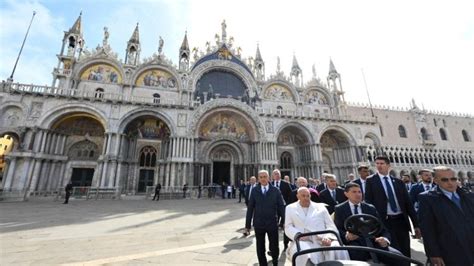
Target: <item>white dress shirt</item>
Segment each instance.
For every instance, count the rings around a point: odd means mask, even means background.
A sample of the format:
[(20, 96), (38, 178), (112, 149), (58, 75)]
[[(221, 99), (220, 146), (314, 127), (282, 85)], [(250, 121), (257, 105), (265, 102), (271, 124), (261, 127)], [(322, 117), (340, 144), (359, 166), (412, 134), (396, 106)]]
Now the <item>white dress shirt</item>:
[[(397, 215), (402, 213), (401, 210), (397, 197), (394, 187), (393, 182), (389, 175), (383, 175), (380, 173), (378, 173), (380, 180), (384, 188), (387, 199), (387, 215)], [(384, 176), (387, 176), (388, 178), (388, 182), (392, 189), (396, 205), (396, 206), (398, 210), (399, 211), (395, 212), (391, 209), (389, 201), (389, 198), (385, 181)]]

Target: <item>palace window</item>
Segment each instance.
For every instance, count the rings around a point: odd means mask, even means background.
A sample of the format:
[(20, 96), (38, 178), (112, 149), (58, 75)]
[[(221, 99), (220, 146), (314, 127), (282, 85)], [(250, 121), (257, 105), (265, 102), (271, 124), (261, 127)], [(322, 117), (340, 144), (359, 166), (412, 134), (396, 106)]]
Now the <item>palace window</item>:
[(422, 128), (421, 131), (422, 139), (424, 140), (428, 140), (428, 134), (426, 129), (424, 128)]
[(439, 131), (441, 140), (447, 140), (447, 136), (446, 131), (442, 128), (441, 127)]
[(462, 135), (465, 142), (470, 142), (471, 140), (471, 139), (467, 131), (466, 130), (462, 130)]
[(156, 167), (157, 153), (156, 149), (150, 146), (146, 146), (141, 150), (140, 159), (140, 166), (143, 167)]
[(404, 126), (403, 125), (399, 125), (398, 129), (399, 133), (399, 136), (402, 138), (407, 138), (406, 130)]
[(70, 149), (68, 155), (71, 159), (80, 160), (95, 160), (97, 159), (99, 155), (98, 150), (99, 150), (98, 146), (94, 143), (90, 141), (86, 140), (75, 143)]
[(437, 127), (437, 121), (434, 117), (433, 122), (435, 127)]
[(160, 94), (156, 93), (154, 94), (153, 95), (153, 103), (158, 104), (160, 103)]
[(282, 114), (283, 113), (283, 109), (282, 106), (278, 106), (277, 109), (277, 114)]
[(288, 152), (283, 152), (280, 158), (280, 168), (285, 169), (291, 169), (292, 167), (292, 157), (290, 153)]
[(97, 88), (95, 91), (95, 95), (94, 97), (98, 99), (102, 99), (104, 95), (104, 89), (100, 88)]

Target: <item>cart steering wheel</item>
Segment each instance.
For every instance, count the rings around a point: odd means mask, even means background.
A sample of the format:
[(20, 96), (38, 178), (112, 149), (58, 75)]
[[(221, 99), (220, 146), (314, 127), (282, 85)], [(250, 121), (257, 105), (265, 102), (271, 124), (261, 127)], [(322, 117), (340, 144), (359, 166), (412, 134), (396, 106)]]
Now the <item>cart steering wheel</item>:
[(345, 229), (351, 233), (365, 238), (367, 237), (371, 238), (377, 236), (381, 231), (383, 227), (381, 221), (376, 217), (372, 215), (366, 214), (357, 214), (349, 217), (345, 220), (344, 225)]

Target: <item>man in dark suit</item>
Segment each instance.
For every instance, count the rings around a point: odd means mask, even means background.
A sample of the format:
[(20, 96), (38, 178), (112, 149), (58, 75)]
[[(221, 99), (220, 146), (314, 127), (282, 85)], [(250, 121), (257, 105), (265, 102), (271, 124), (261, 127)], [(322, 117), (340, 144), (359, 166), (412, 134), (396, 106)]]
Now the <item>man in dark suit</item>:
[[(347, 231), (344, 226), (345, 220), (349, 217), (356, 214), (367, 214), (380, 218), (374, 206), (361, 201), (363, 197), (360, 187), (357, 183), (352, 182), (345, 185), (344, 192), (348, 200), (336, 206), (334, 216), (336, 227), (337, 227), (341, 238), (344, 244), (346, 245), (367, 246), (366, 240), (358, 236)], [(372, 239), (372, 246), (380, 249), (387, 250), (390, 243), (390, 235), (384, 227), (379, 235)], [(371, 258), (369, 252), (357, 251), (349, 251), (349, 254), (352, 260), (366, 261)], [(390, 264), (390, 260), (387, 258), (378, 257), (382, 262)]]
[(284, 176), (284, 181), (286, 181), (290, 186), (291, 190), (293, 190), (297, 188), (295, 184), (291, 182), (290, 177), (287, 175)]
[(239, 187), (239, 202), (240, 204), (243, 196), (244, 198), (244, 202), (245, 200), (245, 188), (246, 186), (243, 180), (240, 180)]
[(284, 200), (285, 200), (285, 205), (287, 201), (288, 202), (290, 194), (292, 190), (289, 183), (281, 179), (281, 173), (278, 169), (274, 169), (272, 173), (272, 180), (271, 184), (278, 189), (279, 189), (282, 195)]
[(325, 177), (327, 174), (328, 173), (323, 173), (323, 174), (320, 179), (320, 183), (316, 188), (318, 192), (320, 192), (326, 189), (327, 189), (327, 187)]
[[(278, 189), (279, 189), (285, 202), (285, 206), (288, 205), (289, 199), (292, 192), (292, 191), (291, 187), (289, 183), (281, 179), (281, 173), (278, 169), (274, 169), (272, 172), (272, 180), (271, 184)], [(288, 246), (289, 240), (289, 239), (285, 234), (284, 237), (284, 250), (286, 250)], [(284, 221), (282, 217), (279, 218), (283, 221), (279, 222), (284, 225)]]
[(248, 202), (251, 195), (252, 190), (256, 185), (256, 178), (255, 176), (251, 176), (249, 180), (249, 184), (246, 186), (245, 191), (245, 202), (246, 206), (248, 206)]
[(387, 156), (377, 156), (375, 160), (377, 173), (367, 179), (366, 186), (365, 201), (370, 204), (373, 204), (377, 210), (385, 226), (388, 230), (391, 236), (391, 246), (398, 250), (409, 258), (411, 253), (410, 246), (410, 238), (409, 233), (411, 230), (409, 219), (410, 218), (415, 229), (415, 234), (416, 238), (420, 238), (421, 234), (418, 225), (418, 221), (411, 200), (405, 187), (402, 181), (389, 175), (390, 162)]
[(327, 206), (326, 207), (330, 215), (334, 212), (334, 207), (338, 204), (343, 202), (347, 200), (346, 196), (344, 194), (344, 190), (338, 187), (337, 184), (336, 180), (336, 176), (331, 174), (326, 174), (325, 179), (326, 179), (327, 189), (323, 190), (320, 194), (320, 198), (321, 202), (326, 204)]
[(426, 254), (432, 265), (474, 265), (474, 194), (468, 192), (459, 188), (457, 182), (454, 171), (450, 168), (442, 166), (434, 167), (434, 174), (437, 187), (430, 191), (422, 193), (418, 196), (419, 200), (419, 211), (420, 227), (423, 238), (423, 242)]
[(158, 183), (155, 188), (155, 192), (154, 196), (152, 200), (155, 200), (155, 198), (158, 202), (160, 197), (160, 192), (162, 187), (160, 183)]
[(401, 177), (401, 179), (405, 186), (408, 192), (410, 192), (413, 186), (417, 184), (415, 183), (413, 183), (411, 179), (411, 176), (408, 174), (403, 174)]
[(65, 190), (65, 202), (64, 200), (63, 204), (68, 204), (69, 199), (72, 191), (73, 190), (73, 186), (71, 181), (68, 181), (70, 182), (66, 185)]
[[(278, 227), (284, 224), (278, 224), (278, 217), (284, 218), (285, 206), (280, 190), (273, 186), (269, 182), (269, 173), (265, 170), (260, 170), (258, 174), (259, 184), (252, 191), (249, 200), (246, 217), (246, 222), (245, 226), (246, 230), (244, 234), (247, 235), (250, 233), (252, 219), (256, 238), (256, 247), (259, 265), (265, 266), (267, 265), (267, 261), (265, 253), (265, 235), (268, 235), (270, 253), (271, 251), (273, 265), (278, 265), (279, 249), (279, 240)], [(285, 219), (281, 219), (281, 223), (283, 223)]]
[(427, 169), (423, 169), (419, 171), (419, 175), (421, 178), (421, 182), (417, 184), (412, 185), (409, 193), (413, 204), (416, 211), (418, 211), (419, 205), (418, 199), (418, 195), (426, 191), (430, 191), (434, 186), (432, 182), (432, 171)]
[(364, 197), (366, 189), (366, 180), (370, 173), (369, 170), (369, 166), (365, 165), (360, 165), (358, 168), (358, 170), (359, 178), (353, 181), (356, 183), (360, 186), (362, 194), (363, 198)]

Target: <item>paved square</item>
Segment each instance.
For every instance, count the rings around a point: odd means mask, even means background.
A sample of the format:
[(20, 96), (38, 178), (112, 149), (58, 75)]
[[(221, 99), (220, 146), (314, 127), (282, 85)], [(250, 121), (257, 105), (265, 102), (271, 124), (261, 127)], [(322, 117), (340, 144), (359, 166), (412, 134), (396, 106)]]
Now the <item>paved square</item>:
[[(132, 265), (155, 264), (180, 265), (258, 265), (253, 235), (243, 238), (240, 230), (244, 225), (246, 207), (243, 203), (239, 204), (234, 200), (207, 199), (197, 200), (165, 200), (157, 202), (149, 200), (71, 200), (68, 206), (48, 199), (35, 199), (28, 202), (0, 203), (0, 265), (96, 265), (100, 264), (111, 265)], [(424, 261), (423, 246), (415, 239), (412, 243), (414, 257)], [(282, 253), (280, 265), (292, 265)]]

